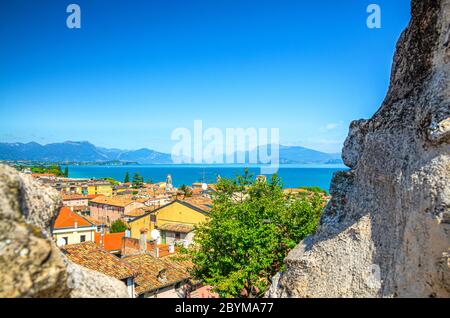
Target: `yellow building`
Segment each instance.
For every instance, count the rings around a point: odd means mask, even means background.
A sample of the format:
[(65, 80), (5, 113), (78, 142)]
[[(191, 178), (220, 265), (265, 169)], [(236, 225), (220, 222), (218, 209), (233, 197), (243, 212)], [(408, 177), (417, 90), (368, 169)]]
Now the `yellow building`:
[[(154, 229), (161, 229), (162, 244), (171, 243), (172, 240), (166, 241), (167, 237), (173, 237), (173, 240), (182, 240), (188, 233), (186, 229), (188, 228), (193, 230), (195, 226), (208, 220), (211, 207), (211, 202), (208, 198), (187, 198), (184, 200), (176, 200), (155, 210), (133, 219), (128, 222), (130, 227), (131, 237), (139, 239), (142, 228), (150, 232)], [(175, 229), (181, 229), (179, 232)]]
[(82, 217), (76, 213), (72, 211), (69, 207), (62, 207), (55, 221), (52, 231), (53, 238), (58, 242), (58, 239), (64, 240), (64, 244), (67, 245), (81, 243), (87, 241), (94, 241), (94, 235), (96, 228), (96, 226), (92, 224)]
[(154, 211), (145, 214), (141, 216), (136, 217), (128, 222), (131, 237), (136, 239), (140, 239), (141, 231), (141, 229), (145, 229), (149, 232), (153, 230), (155, 228), (156, 224), (156, 217)]
[(113, 190), (112, 185), (108, 182), (96, 182), (88, 184), (88, 195), (97, 195), (112, 196), (113, 192)]

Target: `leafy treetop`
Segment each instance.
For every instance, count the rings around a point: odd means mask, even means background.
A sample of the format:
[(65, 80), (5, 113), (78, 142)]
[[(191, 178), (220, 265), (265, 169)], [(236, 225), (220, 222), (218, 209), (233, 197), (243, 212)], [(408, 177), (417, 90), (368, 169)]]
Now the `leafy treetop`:
[(255, 181), (246, 169), (244, 174), (233, 179), (222, 178), (217, 184), (217, 190), (213, 198), (213, 205), (209, 221), (199, 226), (196, 232), (194, 247), (190, 251), (194, 264), (193, 275), (211, 285), (224, 297), (258, 297), (263, 295), (269, 284), (272, 277), (279, 271), (283, 269), (283, 261), (289, 251), (308, 235), (315, 232), (325, 201), (323, 195), (313, 193), (309, 196), (297, 196), (283, 194), (281, 182), (277, 175), (273, 175), (269, 181)]
[(120, 219), (113, 222), (110, 227), (110, 233), (116, 233), (123, 232), (127, 230), (127, 228), (126, 224)]

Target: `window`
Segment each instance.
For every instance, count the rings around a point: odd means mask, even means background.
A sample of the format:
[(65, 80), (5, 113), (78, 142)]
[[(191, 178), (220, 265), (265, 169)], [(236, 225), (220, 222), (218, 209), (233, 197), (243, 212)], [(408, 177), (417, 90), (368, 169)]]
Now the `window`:
[(68, 237), (62, 237), (63, 240), (64, 238), (65, 244), (66, 245), (68, 245)]
[(80, 238), (80, 242), (85, 242), (86, 240), (86, 236), (85, 235), (81, 235)]
[(180, 240), (181, 236), (182, 235), (178, 232), (175, 233), (175, 238), (176, 240)]

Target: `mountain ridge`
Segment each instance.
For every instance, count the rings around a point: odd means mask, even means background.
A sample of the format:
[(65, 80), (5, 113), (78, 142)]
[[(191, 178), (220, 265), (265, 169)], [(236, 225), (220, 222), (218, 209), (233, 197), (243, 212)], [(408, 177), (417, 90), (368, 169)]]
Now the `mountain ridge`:
[[(112, 148), (98, 147), (87, 141), (66, 141), (61, 143), (51, 143), (44, 145), (35, 142), (21, 143), (0, 143), (0, 160), (22, 160), (52, 162), (105, 162), (109, 161), (136, 162), (140, 164), (172, 164), (173, 162), (170, 154), (160, 152), (147, 148), (142, 148), (134, 150), (124, 150), (116, 148)], [(304, 147), (296, 146), (287, 146), (279, 145), (280, 164), (330, 164), (343, 163), (339, 153), (326, 153)], [(250, 151), (245, 153), (247, 159)]]

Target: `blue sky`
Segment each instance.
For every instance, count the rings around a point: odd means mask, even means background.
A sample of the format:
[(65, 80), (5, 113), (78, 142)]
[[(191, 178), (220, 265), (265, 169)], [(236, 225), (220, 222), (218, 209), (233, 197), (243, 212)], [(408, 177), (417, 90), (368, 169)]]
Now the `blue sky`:
[[(46, 1), (9, 0), (0, 2), (0, 142), (21, 142), (36, 141), (43, 144), (68, 140), (87, 140), (99, 146), (133, 149), (147, 147), (162, 151), (171, 151), (170, 133), (177, 127), (192, 128), (194, 119), (202, 119), (205, 127), (280, 128), (281, 144), (305, 146), (328, 152), (339, 152), (352, 119), (369, 118), (379, 107), (387, 90), (396, 41), (409, 20), (410, 5), (408, 0), (285, 1), (251, 0), (133, 0), (96, 0)], [(66, 6), (71, 3), (80, 4), (82, 28), (77, 30), (66, 28)], [(368, 29), (366, 8), (371, 3), (379, 4), (382, 11), (382, 29)]]

